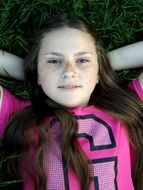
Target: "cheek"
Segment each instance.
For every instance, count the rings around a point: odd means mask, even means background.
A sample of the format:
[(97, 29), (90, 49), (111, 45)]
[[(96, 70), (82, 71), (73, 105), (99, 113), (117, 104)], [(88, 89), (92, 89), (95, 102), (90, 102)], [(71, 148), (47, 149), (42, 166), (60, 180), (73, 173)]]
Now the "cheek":
[(50, 80), (51, 82), (52, 72), (50, 71), (51, 70), (46, 68), (40, 67), (38, 69), (38, 84), (41, 85), (44, 83), (49, 83)]
[(89, 71), (86, 75), (85, 77), (84, 75), (85, 82), (87, 85), (94, 86), (98, 83), (98, 70), (93, 70), (93, 69)]
[(49, 75), (44, 75), (44, 73), (41, 77), (41, 74), (38, 78), (38, 84), (42, 86), (42, 88), (45, 87), (51, 86), (52, 81), (53, 83), (53, 78)]

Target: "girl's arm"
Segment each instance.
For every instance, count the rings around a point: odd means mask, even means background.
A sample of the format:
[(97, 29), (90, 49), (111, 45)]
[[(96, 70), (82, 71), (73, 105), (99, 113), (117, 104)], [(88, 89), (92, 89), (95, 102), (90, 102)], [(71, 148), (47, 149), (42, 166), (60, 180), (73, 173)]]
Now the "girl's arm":
[(0, 75), (2, 76), (6, 76), (17, 79), (22, 80), (24, 80), (24, 71), (23, 73), (24, 68), (23, 59), (15, 55), (2, 50), (0, 50)]
[(109, 59), (114, 70), (133, 69), (131, 68), (143, 67), (143, 41), (142, 41), (129, 45), (119, 48), (109, 52), (108, 55)]
[[(143, 41), (142, 41), (129, 45), (119, 48), (109, 52), (108, 55), (110, 61), (113, 68), (113, 69), (117, 70), (128, 69), (140, 67), (143, 67)], [(143, 72), (138, 77), (143, 91)]]
[[(24, 75), (23, 68), (24, 64), (23, 63), (23, 59), (17, 56), (2, 50), (0, 50), (0, 75), (3, 76), (11, 77), (16, 79), (23, 80), (24, 80)], [(1, 110), (1, 103), (2, 93), (2, 89), (0, 85), (0, 112)]]

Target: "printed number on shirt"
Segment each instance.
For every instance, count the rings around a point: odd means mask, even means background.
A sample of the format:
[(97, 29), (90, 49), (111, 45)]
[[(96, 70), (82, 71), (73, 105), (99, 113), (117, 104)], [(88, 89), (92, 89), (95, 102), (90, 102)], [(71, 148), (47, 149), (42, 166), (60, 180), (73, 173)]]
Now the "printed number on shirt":
[[(112, 130), (110, 126), (105, 122), (99, 118), (94, 115), (85, 115), (83, 116), (77, 116), (79, 126), (78, 135), (78, 140), (81, 146), (87, 155), (90, 159), (93, 165), (93, 181), (91, 189), (96, 190), (117, 190), (117, 184), (116, 179), (117, 175), (116, 171), (117, 157), (106, 157), (106, 151), (115, 147), (116, 145)], [(47, 189), (56, 190), (70, 190), (70, 186), (71, 174), (69, 174), (67, 168), (65, 167), (65, 163), (61, 153), (60, 144), (60, 127), (59, 122), (55, 119), (51, 120), (52, 129), (51, 134), (52, 138), (52, 142), (49, 147), (46, 148), (45, 153), (45, 167), (47, 171), (51, 171), (47, 174), (48, 176)], [(102, 151), (105, 151), (105, 156), (100, 157), (96, 158), (96, 154), (98, 151), (98, 157)]]

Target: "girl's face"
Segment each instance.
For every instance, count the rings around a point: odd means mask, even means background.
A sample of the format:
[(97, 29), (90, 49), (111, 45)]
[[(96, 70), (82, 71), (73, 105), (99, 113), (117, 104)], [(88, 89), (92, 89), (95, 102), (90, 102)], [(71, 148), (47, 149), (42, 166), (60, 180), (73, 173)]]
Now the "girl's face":
[(95, 86), (98, 82), (98, 66), (96, 49), (94, 43), (94, 41), (90, 35), (81, 31), (77, 29), (67, 28), (61, 28), (63, 29), (54, 30), (50, 32), (42, 39), (41, 48), (39, 52), (38, 59), (38, 82), (47, 96), (59, 104), (67, 108), (82, 107), (87, 105), (89, 101), (91, 94), (94, 90)]

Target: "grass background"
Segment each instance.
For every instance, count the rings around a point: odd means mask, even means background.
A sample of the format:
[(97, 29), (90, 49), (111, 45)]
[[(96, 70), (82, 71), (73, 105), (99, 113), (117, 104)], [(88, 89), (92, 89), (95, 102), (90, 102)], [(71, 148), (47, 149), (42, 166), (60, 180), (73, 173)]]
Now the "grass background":
[[(139, 41), (143, 40), (143, 0), (0, 0), (0, 49), (10, 52), (17, 55), (21, 57), (25, 57), (30, 45), (32, 37), (36, 31), (40, 29), (44, 22), (52, 15), (59, 15), (63, 14), (68, 15), (75, 15), (80, 16), (88, 20), (91, 25), (97, 30), (104, 42), (105, 48), (109, 51), (113, 49)], [(0, 84), (10, 89), (14, 93), (23, 97), (28, 98), (27, 85), (23, 82), (4, 78), (0, 77)], [(128, 70), (119, 72), (119, 76), (123, 79), (130, 79), (137, 75), (140, 71), (140, 69), (135, 69), (133, 70)], [(0, 187), (3, 185), (0, 181)]]
[(0, 3), (1, 20), (0, 25), (0, 48), (11, 52), (23, 57), (28, 49), (30, 40), (33, 35), (51, 15), (57, 15), (61, 14), (76, 15), (80, 16), (88, 20), (92, 26), (96, 28), (105, 43), (107, 49), (111, 50), (134, 42), (142, 40), (143, 28), (143, 0), (68, 0), (29, 0), (1, 0)]
[[(116, 48), (142, 40), (143, 40), (143, 0), (67, 0), (2, 0), (0, 2), (0, 49), (13, 53), (21, 57), (25, 57), (30, 45), (31, 40), (35, 32), (40, 29), (44, 22), (52, 15), (58, 15), (62, 14), (69, 15), (75, 15), (80, 16), (88, 20), (91, 25), (95, 28), (100, 35), (104, 42), (105, 48), (109, 51)], [(18, 82), (12, 79), (9, 80), (4, 78), (0, 78), (0, 84), (1, 84), (7, 87), (14, 93), (23, 97), (27, 97), (27, 90), (26, 85), (22, 82)], [(132, 70), (128, 70), (119, 72), (119, 76), (124, 80), (132, 78), (138, 74), (140, 70), (136, 69)]]

